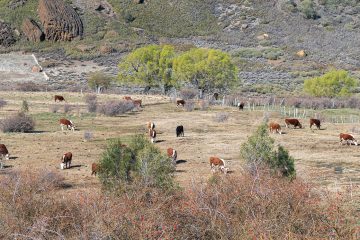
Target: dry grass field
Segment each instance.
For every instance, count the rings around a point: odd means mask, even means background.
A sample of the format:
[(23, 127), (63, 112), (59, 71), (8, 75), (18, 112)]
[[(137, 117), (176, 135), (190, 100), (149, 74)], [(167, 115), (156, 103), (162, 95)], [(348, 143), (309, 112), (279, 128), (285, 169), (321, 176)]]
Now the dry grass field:
[[(97, 177), (91, 176), (91, 163), (98, 161), (106, 145), (106, 141), (113, 138), (121, 138), (125, 143), (132, 134), (146, 134), (145, 126), (147, 121), (155, 122), (158, 135), (156, 145), (165, 152), (169, 146), (177, 149), (180, 162), (177, 166), (176, 179), (182, 186), (186, 187), (190, 184), (208, 179), (211, 175), (208, 160), (210, 156), (219, 156), (226, 160), (233, 175), (242, 174), (242, 161), (239, 156), (240, 146), (264, 119), (264, 111), (240, 111), (236, 108), (214, 106), (205, 111), (196, 110), (188, 112), (172, 103), (169, 98), (161, 96), (132, 96), (143, 99), (144, 109), (115, 117), (106, 117), (87, 112), (84, 100), (84, 95), (76, 93), (57, 93), (64, 96), (68, 104), (72, 105), (72, 110), (67, 114), (63, 113), (64, 103), (53, 103), (53, 93), (0, 92), (0, 97), (9, 103), (0, 110), (0, 119), (13, 114), (21, 108), (22, 100), (27, 100), (30, 106), (29, 114), (33, 116), (37, 124), (34, 133), (14, 133), (8, 134), (0, 133), (0, 143), (4, 143), (8, 148), (12, 158), (4, 163), (6, 167), (0, 173), (5, 174), (9, 171), (20, 169), (30, 171), (36, 169), (53, 170), (62, 174), (70, 187), (65, 191), (101, 189)], [(349, 124), (337, 124), (323, 123), (324, 130), (309, 130), (308, 119), (300, 120), (306, 128), (302, 129), (284, 129), (283, 120), (279, 113), (270, 112), (270, 120), (279, 122), (282, 126), (285, 134), (281, 135), (272, 134), (277, 143), (285, 146), (296, 161), (297, 176), (331, 189), (352, 189), (354, 196), (359, 196), (360, 172), (359, 147), (355, 146), (339, 145), (339, 132), (348, 132), (353, 126)], [(74, 132), (68, 131), (63, 133), (57, 121), (62, 117), (72, 119), (78, 130)], [(60, 170), (60, 159), (63, 153), (71, 150), (73, 154), (72, 168), (67, 170)], [(217, 112), (226, 112), (230, 115), (228, 121), (221, 123), (214, 121), (214, 117)], [(121, 95), (101, 95), (97, 98), (99, 102), (111, 99), (123, 99)], [(177, 138), (175, 134), (176, 125), (183, 125), (185, 130), (185, 137)], [(94, 135), (90, 141), (84, 141), (84, 132), (90, 132)], [(58, 105), (60, 109), (58, 113), (53, 113), (49, 110), (53, 104)]]

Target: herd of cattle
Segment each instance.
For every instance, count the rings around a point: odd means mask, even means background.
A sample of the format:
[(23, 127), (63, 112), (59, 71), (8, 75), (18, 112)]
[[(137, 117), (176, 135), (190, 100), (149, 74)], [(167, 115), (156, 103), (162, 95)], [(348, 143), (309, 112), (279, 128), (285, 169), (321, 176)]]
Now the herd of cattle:
[[(226, 174), (230, 170), (226, 165), (225, 160), (218, 157), (211, 156), (209, 160), (211, 171), (214, 173), (217, 169)], [(345, 133), (340, 133), (340, 144), (346, 143), (348, 145), (358, 145), (357, 141), (353, 135)], [(70, 152), (62, 154), (60, 168), (63, 169), (71, 168), (72, 153)], [(150, 139), (151, 143), (156, 143), (156, 135), (155, 124), (152, 122), (148, 122), (146, 125)], [(10, 155), (8, 150), (4, 144), (0, 144), (0, 169), (4, 168), (3, 167), (3, 159), (8, 160)], [(62, 132), (65, 126), (67, 130), (75, 131), (75, 127), (74, 123), (70, 120), (62, 118), (59, 121)], [(285, 125), (288, 129), (290, 125), (294, 128), (303, 128), (303, 127), (299, 120), (294, 118), (286, 118), (285, 121)], [(269, 132), (274, 133), (282, 134), (281, 127), (279, 123), (273, 122), (269, 122)], [(173, 164), (176, 165), (177, 155), (177, 151), (172, 148), (167, 148), (167, 156), (171, 159)], [(320, 131), (321, 124), (321, 120), (310, 118), (310, 129), (315, 125)], [(133, 100), (130, 96), (125, 96), (123, 99), (127, 101), (131, 101), (135, 104), (133, 105), (142, 107), (142, 100)], [(184, 137), (184, 127), (180, 125), (176, 127), (176, 137)], [(91, 175), (96, 175), (99, 169), (99, 165), (96, 163), (92, 163), (91, 170), (92, 171)], [(65, 101), (64, 97), (59, 95), (54, 95), (55, 102), (60, 101), (60, 102)], [(176, 101), (176, 106), (185, 106), (186, 102), (181, 99)], [(240, 103), (236, 106), (238, 106), (239, 110), (243, 110), (245, 103)], [(127, 147), (124, 143), (122, 146)]]

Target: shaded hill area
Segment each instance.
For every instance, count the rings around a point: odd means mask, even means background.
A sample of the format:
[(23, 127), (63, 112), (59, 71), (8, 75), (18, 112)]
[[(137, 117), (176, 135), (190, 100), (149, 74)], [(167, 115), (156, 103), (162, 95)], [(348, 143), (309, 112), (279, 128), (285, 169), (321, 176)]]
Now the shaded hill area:
[[(136, 1), (124, 0), (56, 0), (72, 13), (59, 14), (61, 26), (76, 26), (68, 28), (64, 27), (61, 33), (52, 32), (52, 36), (67, 36), (57, 39), (48, 37), (45, 20), (49, 18), (43, 14), (41, 5), (50, 0), (5, 0), (0, 2), (0, 19), (4, 22), (0, 26), (6, 26), (0, 32), (7, 32), (0, 37), (1, 52), (21, 50), (37, 52), (46, 60), (68, 59), (93, 60), (101, 65), (107, 65), (109, 73), (116, 74), (117, 64), (121, 57), (133, 48), (150, 43), (170, 43), (186, 48), (193, 46), (202, 47), (211, 47), (224, 50), (232, 54), (241, 71), (240, 76), (243, 80), (245, 89), (264, 93), (279, 90), (296, 90), (306, 77), (317, 76), (332, 67), (350, 70), (354, 75), (358, 75), (359, 59), (358, 39), (359, 35), (360, 2), (356, 0), (283, 0), (255, 1), (241, 0), (209, 0), (205, 1), (195, 0), (140, 0)], [(29, 41), (23, 26), (26, 20), (28, 24), (31, 18), (45, 34), (45, 41)], [(63, 24), (61, 18), (70, 14), (75, 19), (79, 17), (81, 24), (76, 20)], [(83, 25), (83, 30), (77, 27)], [(8, 31), (10, 26), (13, 31)]]

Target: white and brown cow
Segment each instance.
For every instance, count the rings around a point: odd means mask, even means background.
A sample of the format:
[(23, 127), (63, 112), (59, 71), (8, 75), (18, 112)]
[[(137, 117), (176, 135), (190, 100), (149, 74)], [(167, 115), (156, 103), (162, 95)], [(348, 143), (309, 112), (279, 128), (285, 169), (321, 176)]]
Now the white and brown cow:
[(172, 163), (175, 164), (176, 164), (177, 155), (177, 151), (176, 150), (172, 148), (168, 148), (167, 151), (167, 156), (172, 159)]
[(209, 161), (210, 163), (211, 170), (214, 174), (216, 171), (216, 167), (220, 168), (220, 171), (224, 173), (225, 174), (227, 173), (229, 169), (225, 166), (225, 160), (217, 157), (210, 157)]
[(184, 101), (186, 100), (181, 99), (176, 101), (177, 106), (184, 106), (186, 102)]
[(152, 143), (155, 143), (156, 141), (156, 130), (152, 129), (149, 129), (149, 136)]
[(155, 129), (155, 125), (154, 122), (147, 122), (147, 127), (148, 131), (150, 129)]
[(64, 153), (61, 159), (63, 164), (64, 164), (64, 168), (70, 168), (71, 166), (72, 157), (72, 153), (70, 152), (66, 152), (68, 153)]
[(0, 144), (0, 160), (4, 158), (5, 160), (9, 160), (9, 156), (10, 156), (8, 151), (5, 145), (4, 144)]
[(135, 107), (140, 108), (144, 107), (142, 105), (142, 100), (141, 99), (137, 99), (132, 101)]
[(92, 172), (91, 175), (95, 175), (96, 177), (96, 175), (99, 170), (99, 164), (97, 163), (92, 163), (91, 170), (92, 168)]
[(272, 121), (269, 125), (269, 131), (272, 133), (277, 133), (282, 134), (281, 129), (281, 128), (280, 124), (273, 122)]
[(295, 129), (297, 127), (302, 128), (302, 126), (299, 120), (298, 119), (288, 118), (289, 119), (285, 119), (285, 124), (288, 129), (290, 124), (291, 125), (294, 126)]
[(356, 145), (358, 145), (357, 141), (354, 137), (353, 135), (345, 133), (340, 133), (339, 138), (340, 136), (340, 144), (344, 144), (343, 143), (344, 140), (348, 146), (349, 144), (351, 145), (352, 143)]
[(60, 119), (59, 121), (62, 131), (64, 131), (64, 127), (65, 125), (67, 129), (70, 130), (75, 131), (75, 127), (74, 123), (70, 120), (64, 119)]
[(315, 119), (311, 118), (310, 121), (310, 130), (314, 124), (316, 126), (318, 130), (320, 130), (321, 124), (320, 120), (319, 119)]
[(129, 96), (124, 96), (123, 99), (127, 101), (132, 101), (132, 98)]

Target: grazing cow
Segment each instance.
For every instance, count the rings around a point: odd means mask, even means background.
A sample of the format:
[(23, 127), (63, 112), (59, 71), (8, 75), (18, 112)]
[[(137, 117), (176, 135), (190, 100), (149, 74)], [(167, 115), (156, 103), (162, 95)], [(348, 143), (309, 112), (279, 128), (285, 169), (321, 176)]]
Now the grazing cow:
[(179, 99), (181, 100), (177, 100), (176, 102), (178, 107), (179, 106), (184, 106), (185, 104), (185, 100)]
[(69, 168), (71, 167), (72, 153), (70, 152), (68, 152), (64, 154), (63, 155), (61, 159), (63, 164), (65, 164), (64, 168)]
[(167, 156), (172, 159), (173, 164), (176, 164), (177, 155), (177, 151), (176, 150), (172, 148), (168, 148), (167, 151)]
[(92, 163), (91, 170), (92, 168), (92, 172), (91, 175), (95, 175), (96, 177), (96, 175), (99, 170), (99, 164), (96, 163)]
[(297, 127), (302, 128), (302, 126), (298, 119), (285, 119), (285, 124), (288, 129), (289, 127), (289, 125), (293, 125), (295, 129)]
[(9, 153), (5, 145), (4, 144), (0, 144), (0, 160), (4, 158), (6, 159), (4, 160), (9, 160)]
[(272, 122), (269, 124), (269, 128), (270, 132), (275, 133), (277, 133), (282, 134), (281, 129), (281, 127), (278, 123)]
[(177, 126), (176, 129), (176, 136), (179, 137), (181, 136), (184, 137), (184, 128), (181, 124), (180, 126)]
[(358, 145), (357, 141), (354, 137), (353, 135), (344, 133), (340, 133), (339, 138), (340, 136), (340, 144), (342, 144), (344, 140), (345, 142), (346, 140), (347, 145), (354, 143), (356, 145)]
[(154, 129), (155, 128), (155, 124), (152, 122), (147, 122), (147, 129)]
[(62, 131), (64, 131), (64, 126), (66, 126), (68, 130), (71, 129), (73, 131), (75, 131), (75, 127), (74, 123), (70, 120), (65, 119), (61, 119), (59, 120)]
[(142, 107), (142, 100), (140, 99), (136, 99), (138, 100), (133, 100), (133, 104), (137, 107)]
[(129, 96), (124, 96), (123, 99), (127, 101), (132, 101), (132, 98)]
[(64, 97), (60, 95), (56, 95), (54, 96), (55, 102), (59, 101), (60, 102), (65, 101)]
[(149, 129), (149, 135), (152, 143), (155, 143), (156, 141), (156, 130), (152, 129)]
[(216, 91), (213, 95), (213, 98), (216, 100), (218, 100), (219, 95)]
[(310, 130), (314, 124), (317, 128), (318, 129), (320, 130), (321, 123), (319, 119), (312, 119), (311, 117), (310, 122)]
[(225, 168), (225, 163), (224, 159), (223, 159), (216, 157), (210, 157), (209, 161), (210, 163), (211, 170), (214, 174), (216, 170), (216, 167), (219, 167), (221, 172), (222, 171), (225, 175), (227, 173), (229, 169), (226, 166)]
[(243, 110), (245, 105), (245, 103), (241, 102), (242, 103), (238, 103), (239, 110)]

